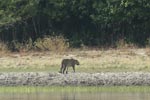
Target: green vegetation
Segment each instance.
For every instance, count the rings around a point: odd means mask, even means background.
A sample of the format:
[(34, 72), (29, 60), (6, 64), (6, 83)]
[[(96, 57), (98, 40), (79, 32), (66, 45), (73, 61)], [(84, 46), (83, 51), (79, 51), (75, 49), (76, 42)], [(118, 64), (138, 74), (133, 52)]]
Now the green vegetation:
[(49, 86), (43, 87), (35, 87), (29, 86), (31, 87), (23, 86), (12, 87), (8, 86), (10, 87), (0, 87), (0, 93), (32, 93), (41, 92), (39, 93), (48, 92), (58, 92), (56, 93), (63, 92), (70, 92), (68, 93), (73, 92), (116, 92), (123, 93), (121, 92), (125, 93), (130, 92), (128, 93), (135, 92), (137, 93), (138, 92), (144, 93), (142, 92), (149, 93), (150, 91), (150, 87), (148, 86), (102, 86), (104, 87), (100, 86), (101, 87), (93, 86), (84, 86), (80, 87), (82, 86), (75, 87), (65, 86), (67, 87), (57, 86), (53, 86), (47, 87)]
[(34, 42), (39, 40), (39, 38), (43, 38), (46, 36), (64, 36), (65, 39), (67, 39), (71, 46), (78, 47), (85, 45), (86, 46), (96, 46), (100, 47), (107, 46), (111, 46), (116, 47), (119, 41), (123, 41), (128, 44), (134, 44), (138, 46), (145, 46), (150, 44), (150, 28), (149, 30), (150, 22), (150, 0), (70, 0), (13, 0), (0, 0), (0, 40), (6, 43), (10, 50), (16, 51), (16, 47), (11, 44), (18, 42), (24, 45), (27, 41), (32, 40), (32, 46), (35, 46)]

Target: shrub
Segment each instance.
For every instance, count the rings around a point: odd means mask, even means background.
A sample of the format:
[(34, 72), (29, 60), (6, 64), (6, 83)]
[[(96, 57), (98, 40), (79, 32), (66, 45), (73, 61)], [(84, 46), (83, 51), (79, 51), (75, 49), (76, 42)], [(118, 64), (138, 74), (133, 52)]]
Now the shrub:
[(9, 51), (7, 44), (8, 43), (0, 42), (0, 51), (1, 53), (4, 52), (2, 53), (7, 52)]
[(69, 45), (69, 44), (66, 39), (62, 36), (46, 36), (48, 37), (45, 36), (44, 38), (40, 38), (35, 41), (34, 43), (34, 47), (36, 50), (43, 51), (50, 51), (63, 52), (68, 49)]
[(14, 52), (25, 52), (29, 51), (33, 49), (33, 44), (32, 39), (30, 39), (25, 42), (19, 42), (16, 40), (11, 41), (8, 45), (8, 49)]
[(150, 38), (148, 38), (146, 42), (146, 47), (150, 47)]
[(126, 43), (128, 42), (124, 40), (126, 39), (121, 39), (116, 43), (116, 47), (120, 49), (131, 48), (135, 48), (137, 46), (132, 43)]

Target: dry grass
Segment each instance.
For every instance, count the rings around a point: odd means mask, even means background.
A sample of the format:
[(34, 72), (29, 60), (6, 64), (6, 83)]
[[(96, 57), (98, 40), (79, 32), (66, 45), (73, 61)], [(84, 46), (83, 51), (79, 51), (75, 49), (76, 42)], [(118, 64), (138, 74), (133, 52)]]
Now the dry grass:
[[(116, 71), (116, 72), (121, 71), (150, 71), (150, 49), (148, 48), (144, 48), (146, 49), (123, 49), (95, 50), (74, 50), (66, 52), (65, 52), (62, 54), (55, 53), (51, 52), (38, 52), (22, 53), (18, 53), (3, 55), (1, 55), (0, 62), (0, 67), (1, 71), (46, 71), (51, 72), (49, 71), (57, 72), (59, 71), (61, 60), (63, 59), (64, 55), (74, 55), (74, 57), (80, 61), (80, 67), (76, 66), (77, 72), (91, 72)], [(71, 71), (72, 69), (70, 68), (69, 70)]]
[(62, 36), (47, 36), (47, 37), (40, 39), (42, 38), (37, 39), (34, 43), (34, 47), (36, 50), (43, 51), (52, 51), (59, 52), (63, 52), (67, 50), (69, 46), (69, 44), (66, 39)]
[(14, 52), (23, 52), (38, 51), (44, 52), (47, 51), (51, 51), (57, 53), (61, 53), (67, 51), (69, 47), (69, 43), (67, 39), (66, 40), (63, 36), (59, 35), (61, 36), (46, 36), (42, 38), (39, 38), (34, 41), (32, 39), (26, 40), (28, 41), (21, 42), (21, 43), (15, 40), (11, 41), (12, 42), (7, 43), (0, 41), (0, 53), (4, 53), (9, 51), (9, 52), (13, 51)]

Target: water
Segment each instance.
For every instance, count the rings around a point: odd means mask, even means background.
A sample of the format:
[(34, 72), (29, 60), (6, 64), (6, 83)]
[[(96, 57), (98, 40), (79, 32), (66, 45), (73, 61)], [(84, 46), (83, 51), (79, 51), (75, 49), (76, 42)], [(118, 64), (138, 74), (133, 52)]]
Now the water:
[(37, 92), (39, 93), (12, 93), (7, 94), (1, 93), (0, 96), (0, 100), (149, 100), (150, 98), (150, 94), (148, 93), (109, 93), (111, 92), (105, 93), (100, 93), (102, 92), (96, 93), (91, 93), (87, 92), (86, 94), (86, 92), (82, 93), (75, 92), (71, 93), (64, 93), (66, 92), (58, 93), (41, 93)]

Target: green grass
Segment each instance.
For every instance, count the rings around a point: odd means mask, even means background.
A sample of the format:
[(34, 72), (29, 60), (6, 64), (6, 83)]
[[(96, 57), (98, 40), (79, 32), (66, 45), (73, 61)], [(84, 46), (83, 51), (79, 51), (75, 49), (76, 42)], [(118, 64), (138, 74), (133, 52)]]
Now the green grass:
[(116, 92), (120, 93), (120, 92), (124, 93), (128, 93), (129, 91), (129, 93), (133, 92), (137, 93), (136, 92), (144, 93), (142, 92), (146, 93), (150, 92), (150, 86), (103, 86), (105, 87), (101, 86), (100, 87), (92, 86), (84, 86), (80, 87), (82, 86), (74, 87), (68, 86), (64, 87), (60, 86), (51, 86), (47, 87), (49, 86), (43, 87), (35, 87), (29, 86), (31, 87), (24, 86), (12, 87), (8, 86), (10, 87), (0, 87), (0, 93), (33, 93), (42, 92), (40, 93), (47, 92)]

